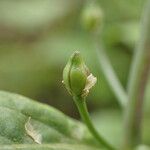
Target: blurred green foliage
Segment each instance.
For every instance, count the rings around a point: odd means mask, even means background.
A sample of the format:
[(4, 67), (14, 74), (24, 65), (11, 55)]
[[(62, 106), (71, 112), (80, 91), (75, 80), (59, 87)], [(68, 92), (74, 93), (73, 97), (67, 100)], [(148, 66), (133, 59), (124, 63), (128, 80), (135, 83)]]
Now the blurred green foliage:
[[(106, 107), (117, 108), (118, 106), (116, 100), (99, 68), (93, 48), (92, 40), (80, 24), (80, 15), (86, 1), (82, 0), (35, 0), (26, 1), (28, 0), (7, 0), (3, 1), (0, 1), (0, 89), (19, 93), (27, 96), (50, 104), (73, 116), (77, 116), (75, 109), (70, 98), (61, 83), (62, 77), (62, 71), (70, 54), (75, 50), (80, 50), (92, 72), (98, 77), (98, 82), (95, 88), (91, 92), (89, 100), (90, 108), (92, 110), (98, 109)], [(103, 11), (104, 17), (104, 22), (102, 32), (102, 39), (113, 66), (123, 85), (126, 87), (129, 67), (131, 60), (133, 51), (139, 36), (139, 22), (145, 0), (118, 0), (107, 1), (105, 0), (98, 0), (99, 4)]]
[[(93, 119), (97, 127), (101, 132), (104, 135), (115, 145), (121, 142), (121, 136), (122, 129), (120, 128), (122, 119), (120, 110), (114, 109), (118, 107), (117, 102), (98, 66), (98, 62), (94, 53), (92, 41), (88, 34), (82, 27), (80, 23), (80, 15), (86, 1), (82, 0), (29, 0), (1, 0), (0, 3), (0, 89), (15, 92), (38, 100), (53, 105), (71, 116), (78, 117), (71, 98), (67, 93), (61, 82), (62, 78), (62, 71), (70, 55), (74, 50), (80, 50), (86, 62), (93, 73), (98, 78), (98, 82), (94, 89), (91, 92), (89, 99), (90, 110), (92, 111), (101, 109), (101, 111), (95, 112), (93, 115)], [(109, 57), (116, 72), (120, 79), (122, 84), (126, 87), (129, 68), (134, 48), (139, 37), (139, 22), (145, 0), (114, 0), (110, 1), (102, 0), (98, 0), (99, 4), (103, 11), (104, 17), (104, 22), (102, 32), (102, 39)], [(146, 96), (144, 127), (143, 135), (146, 143), (150, 143), (149, 127), (150, 123), (149, 116), (150, 111), (149, 110), (150, 105), (148, 100), (150, 96), (149, 92), (150, 84), (149, 85)], [(102, 108), (112, 108), (106, 113)]]

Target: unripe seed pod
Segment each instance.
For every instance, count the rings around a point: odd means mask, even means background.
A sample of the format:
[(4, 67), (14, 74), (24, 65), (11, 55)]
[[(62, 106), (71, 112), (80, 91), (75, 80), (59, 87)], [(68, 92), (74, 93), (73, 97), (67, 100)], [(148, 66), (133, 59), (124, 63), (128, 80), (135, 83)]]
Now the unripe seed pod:
[[(87, 96), (87, 95), (89, 91), (90, 90), (86, 88), (88, 83), (89, 84), (88, 76), (91, 75), (82, 58), (79, 52), (75, 52), (71, 57), (68, 62), (65, 68), (64, 67), (63, 76), (63, 83), (64, 83), (66, 88), (69, 92), (71, 95), (82, 96)], [(94, 76), (94, 84), (92, 83), (93, 84), (92, 86), (88, 86), (89, 87), (91, 88), (95, 83), (96, 82), (96, 78)], [(86, 89), (85, 91), (85, 87)]]
[(95, 32), (99, 30), (100, 30), (103, 18), (103, 16), (101, 8), (93, 2), (94, 3), (88, 3), (83, 10), (81, 16), (81, 22), (84, 28), (89, 31)]

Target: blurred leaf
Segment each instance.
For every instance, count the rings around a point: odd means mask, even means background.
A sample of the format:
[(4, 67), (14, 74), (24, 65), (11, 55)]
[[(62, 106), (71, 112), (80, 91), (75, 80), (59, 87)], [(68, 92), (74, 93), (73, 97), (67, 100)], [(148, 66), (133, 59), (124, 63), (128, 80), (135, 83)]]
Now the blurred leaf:
[(137, 147), (136, 150), (150, 150), (150, 147), (146, 145), (141, 145)]
[(92, 116), (93, 121), (95, 125), (95, 126), (104, 138), (108, 141), (110, 141), (111, 144), (117, 147), (121, 146), (122, 140), (122, 130), (123, 132), (122, 124), (123, 118), (122, 120), (121, 112), (117, 110), (110, 110), (106, 109), (108, 110), (102, 110), (98, 112), (93, 113)]
[[(0, 144), (1, 144), (0, 148), (5, 149), (9, 148), (14, 149), (12, 148), (25, 149), (43, 149), (41, 148), (48, 149), (58, 149), (63, 148), (69, 150), (73, 150), (76, 148), (85, 149), (89, 146), (83, 146), (89, 143), (86, 145), (91, 145), (95, 143), (92, 137), (85, 126), (78, 122), (66, 116), (62, 113), (49, 106), (35, 102), (29, 99), (22, 96), (1, 91), (0, 94)], [(35, 143), (47, 144), (49, 145), (40, 145)], [(89, 150), (94, 150), (95, 148), (89, 147)], [(4, 146), (11, 144), (13, 146)], [(35, 144), (37, 145), (27, 145), (29, 144)]]
[(119, 23), (109, 24), (104, 27), (103, 36), (104, 36), (104, 40), (105, 44), (109, 45), (109, 48), (111, 45), (111, 47), (121, 44), (123, 44), (129, 47), (129, 48), (133, 48), (130, 50), (133, 50), (136, 42), (138, 41), (139, 37), (139, 30), (140, 32), (139, 24), (138, 22), (134, 22), (128, 21), (130, 22), (121, 23), (123, 22)]
[(15, 150), (13, 149), (17, 150), (15, 149), (24, 150), (78, 150), (76, 149), (81, 150), (105, 150), (103, 149), (99, 149), (88, 146), (75, 144), (56, 144), (42, 145), (44, 144), (40, 145), (35, 145), (31, 144), (33, 145), (16, 145), (4, 146), (0, 146), (0, 149), (6, 150), (10, 149), (8, 150)]
[(39, 27), (43, 26), (45, 27), (51, 24), (65, 16), (76, 8), (79, 3), (79, 1), (59, 0), (34, 0), (27, 1), (25, 0), (17, 1), (19, 0), (15, 0), (9, 1), (11, 0), (6, 0), (4, 1), (0, 1), (0, 21), (1, 25), (3, 25), (7, 27), (13, 28), (17, 30), (22, 29), (26, 31), (27, 32), (32, 31), (32, 32), (39, 28)]
[[(106, 109), (108, 110), (102, 110), (98, 112), (93, 113), (92, 115), (93, 121), (95, 124), (95, 126), (98, 130), (107, 140), (111, 142), (111, 144), (117, 147), (121, 146), (121, 144), (123, 140), (123, 136), (122, 136), (124, 131), (123, 122), (123, 118), (124, 118), (121, 111), (113, 109), (111, 110)], [(150, 123), (149, 114), (145, 114), (143, 119), (142, 132), (143, 139), (142, 143), (145, 144), (149, 145), (150, 141)]]
[(138, 19), (142, 10), (143, 5), (145, 1), (146, 0), (131, 0), (133, 1), (129, 0), (125, 0), (127, 1), (121, 0), (114, 0), (107, 2), (109, 1), (103, 0), (99, 0), (99, 2), (101, 6), (104, 11), (105, 16), (106, 20), (110, 22), (123, 21), (135, 19)]

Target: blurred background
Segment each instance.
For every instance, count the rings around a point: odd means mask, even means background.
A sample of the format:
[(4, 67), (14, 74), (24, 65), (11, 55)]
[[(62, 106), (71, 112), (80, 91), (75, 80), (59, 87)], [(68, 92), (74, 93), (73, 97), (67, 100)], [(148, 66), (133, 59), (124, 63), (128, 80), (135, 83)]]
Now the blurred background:
[[(81, 24), (81, 13), (84, 8), (86, 1), (84, 0), (0, 0), (0, 90), (5, 90), (21, 94), (28, 97), (53, 106), (68, 115), (73, 117), (78, 118), (78, 113), (69, 94), (66, 91), (61, 82), (62, 80), (62, 71), (69, 57), (73, 51), (77, 50), (81, 51), (82, 55), (93, 74), (98, 77), (98, 82), (92, 90), (88, 99), (89, 110), (92, 112), (93, 119), (102, 132), (110, 134), (109, 138), (113, 137), (113, 133), (120, 134), (121, 129), (118, 125), (121, 119), (120, 110), (116, 99), (114, 95), (111, 91), (100, 69), (96, 58), (92, 41), (88, 33), (83, 28)], [(104, 21), (102, 31), (102, 40), (112, 64), (123, 86), (126, 87), (129, 68), (131, 61), (134, 48), (139, 37), (139, 28), (140, 18), (145, 0), (113, 0), (109, 1), (105, 0), (99, 0), (97, 1), (102, 9), (104, 16)], [(114, 122), (114, 129), (112, 130), (109, 124), (110, 122)], [(148, 136), (148, 130), (150, 130), (149, 128), (145, 130), (144, 137)], [(149, 138), (145, 138), (145, 142), (149, 142)], [(112, 138), (114, 143), (116, 139)], [(104, 112), (108, 109), (107, 113)]]

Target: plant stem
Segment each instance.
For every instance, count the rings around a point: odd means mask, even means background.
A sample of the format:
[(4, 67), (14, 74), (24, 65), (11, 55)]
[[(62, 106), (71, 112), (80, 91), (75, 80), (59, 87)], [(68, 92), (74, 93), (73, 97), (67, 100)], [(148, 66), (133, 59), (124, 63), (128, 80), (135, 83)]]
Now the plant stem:
[(122, 107), (123, 109), (126, 105), (127, 101), (128, 98), (126, 93), (117, 76), (110, 62), (104, 49), (100, 43), (99, 43), (98, 39), (98, 35), (95, 35), (95, 33), (93, 38), (94, 40), (93, 42), (95, 43), (95, 47), (96, 55), (98, 59), (100, 65), (100, 69), (101, 69), (111, 89), (115, 95), (119, 103)]
[(144, 10), (144, 14), (142, 18), (142, 27), (141, 38), (137, 46), (134, 56), (129, 77), (128, 89), (129, 99), (126, 109), (125, 115), (125, 126), (124, 149), (132, 149), (133, 146), (137, 144), (141, 141), (141, 128), (142, 112), (144, 97), (145, 89), (147, 84), (150, 67), (150, 0), (148, 0), (148, 2), (145, 9)]
[(81, 117), (84, 122), (87, 126), (92, 135), (93, 135), (98, 142), (109, 150), (115, 150), (110, 144), (105, 141), (103, 137), (100, 136), (93, 125), (89, 116), (89, 115), (86, 104), (85, 99), (85, 98), (74, 96), (73, 98), (78, 109)]

